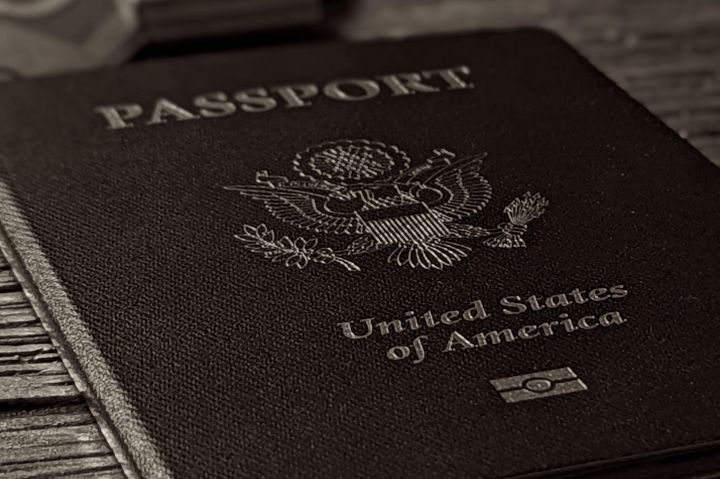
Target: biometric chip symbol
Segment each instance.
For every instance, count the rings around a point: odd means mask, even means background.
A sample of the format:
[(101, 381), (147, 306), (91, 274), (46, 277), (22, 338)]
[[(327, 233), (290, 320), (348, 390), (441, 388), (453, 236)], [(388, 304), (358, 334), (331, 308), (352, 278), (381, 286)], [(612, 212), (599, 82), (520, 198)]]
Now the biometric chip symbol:
[(572, 369), (568, 367), (543, 371), (496, 379), (490, 381), (506, 402), (511, 403), (543, 398), (587, 390), (585, 383), (579, 379)]

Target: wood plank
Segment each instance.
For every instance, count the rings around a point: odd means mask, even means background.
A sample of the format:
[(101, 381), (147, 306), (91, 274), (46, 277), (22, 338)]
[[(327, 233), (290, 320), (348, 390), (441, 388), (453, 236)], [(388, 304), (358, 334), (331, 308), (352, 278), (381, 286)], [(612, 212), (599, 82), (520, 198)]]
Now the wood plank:
[(66, 371), (61, 374), (35, 374), (4, 376), (0, 376), (0, 405), (4, 403), (16, 403), (20, 404), (30, 402), (34, 403), (51, 401), (56, 400), (65, 400), (77, 398), (79, 394), (70, 377)]
[(42, 429), (50, 427), (62, 427), (95, 424), (94, 419), (89, 415), (86, 407), (81, 404), (61, 407), (59, 406), (52, 406), (48, 408), (38, 408), (32, 409), (31, 412), (20, 410), (0, 415), (0, 433), (5, 433), (13, 431), (29, 431), (37, 429)]
[(14, 448), (9, 454), (0, 455), (0, 466), (8, 466), (20, 464), (59, 460), (65, 459), (70, 457), (79, 458), (86, 458), (112, 455), (112, 452), (104, 440), (86, 441), (79, 441), (73, 438), (70, 443), (65, 443), (49, 445), (45, 445), (25, 444), (21, 447)]
[(74, 474), (81, 473), (87, 473), (91, 477), (99, 477), (97, 473), (111, 473), (116, 475), (110, 477), (117, 477), (118, 471), (117, 463), (113, 455), (108, 454), (103, 455), (86, 457), (77, 457), (55, 460), (46, 460), (29, 463), (4, 465), (0, 466), (0, 477), (7, 479), (29, 479), (68, 476), (78, 477)]
[(38, 324), (34, 325), (21, 327), (7, 328), (0, 327), (0, 339), (7, 338), (23, 338), (35, 336), (39, 336), (44, 338), (48, 337), (46, 331)]
[[(31, 435), (23, 430), (0, 432), (0, 451), (6, 452), (10, 450), (19, 449), (30, 447), (50, 447), (70, 443), (93, 442), (98, 441), (98, 429), (96, 424), (85, 424), (69, 426), (44, 428), (35, 432)], [(0, 458), (0, 462), (8, 463), (14, 461), (11, 457)], [(17, 451), (11, 451), (11, 455), (16, 455)]]
[(39, 363), (24, 363), (16, 362), (7, 364), (0, 362), (0, 377), (4, 376), (24, 374), (37, 375), (58, 374), (67, 372), (60, 359), (55, 361)]

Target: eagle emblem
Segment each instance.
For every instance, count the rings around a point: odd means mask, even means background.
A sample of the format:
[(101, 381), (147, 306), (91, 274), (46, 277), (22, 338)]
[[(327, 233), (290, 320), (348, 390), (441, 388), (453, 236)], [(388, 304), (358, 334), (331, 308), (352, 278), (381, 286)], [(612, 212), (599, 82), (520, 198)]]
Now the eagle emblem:
[(250, 250), (285, 266), (303, 269), (311, 263), (337, 264), (351, 271), (360, 270), (354, 258), (365, 253), (385, 252), (388, 263), (412, 268), (441, 269), (455, 265), (469, 254), (471, 247), (457, 240), (480, 238), (485, 246), (495, 248), (515, 248), (527, 246), (523, 238), (529, 223), (542, 215), (548, 203), (544, 197), (528, 192), (512, 201), (504, 210), (509, 219), (490, 229), (459, 222), (482, 211), (491, 199), (492, 188), (481, 172), (486, 154), (459, 157), (446, 149), (438, 149), (420, 165), (413, 167), (407, 154), (396, 146), (368, 140), (341, 140), (315, 145), (296, 155), (292, 165), (299, 179), (271, 175), (266, 171), (257, 171), (254, 184), (225, 186), (227, 190), (235, 191), (262, 203), (272, 216), (290, 225), (316, 233), (353, 236), (357, 237), (341, 250), (318, 246), (318, 239), (281, 237), (265, 225), (245, 225), (243, 233), (234, 236)]

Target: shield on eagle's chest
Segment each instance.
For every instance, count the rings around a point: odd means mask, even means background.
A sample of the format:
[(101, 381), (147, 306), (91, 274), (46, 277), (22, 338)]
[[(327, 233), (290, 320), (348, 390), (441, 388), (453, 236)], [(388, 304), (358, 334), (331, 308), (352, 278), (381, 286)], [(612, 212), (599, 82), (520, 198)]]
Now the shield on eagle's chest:
[(445, 237), (450, 232), (446, 226), (433, 211), (429, 209), (425, 203), (419, 203), (396, 206), (386, 208), (355, 212), (358, 218), (362, 221), (368, 231), (378, 243), (386, 245), (395, 244), (420, 243), (433, 239)]

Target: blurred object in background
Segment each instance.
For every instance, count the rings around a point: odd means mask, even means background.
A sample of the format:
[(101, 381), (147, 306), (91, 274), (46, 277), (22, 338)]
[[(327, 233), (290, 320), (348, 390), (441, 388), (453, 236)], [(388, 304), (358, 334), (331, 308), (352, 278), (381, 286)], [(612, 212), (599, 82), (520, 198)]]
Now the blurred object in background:
[(149, 43), (186, 40), (223, 35), (235, 35), (308, 25), (320, 22), (322, 15), (321, 0), (0, 0), (0, 80), (4, 80), (87, 69), (120, 63), (128, 59), (138, 50)]
[(139, 29), (134, 3), (122, 0), (0, 0), (0, 70), (5, 78), (31, 76), (82, 69), (122, 61), (134, 49), (133, 41)]
[(255, 32), (301, 25), (309, 25), (320, 21), (322, 12), (320, 0), (142, 0), (139, 5), (139, 13), (147, 40), (151, 42), (166, 42), (213, 36)]

